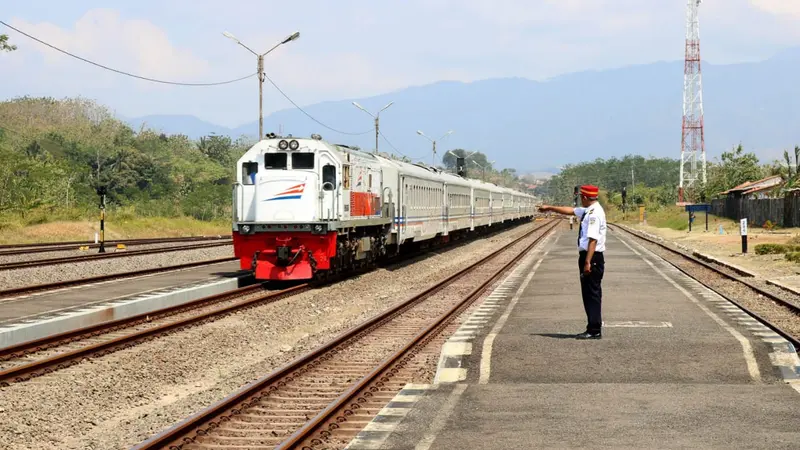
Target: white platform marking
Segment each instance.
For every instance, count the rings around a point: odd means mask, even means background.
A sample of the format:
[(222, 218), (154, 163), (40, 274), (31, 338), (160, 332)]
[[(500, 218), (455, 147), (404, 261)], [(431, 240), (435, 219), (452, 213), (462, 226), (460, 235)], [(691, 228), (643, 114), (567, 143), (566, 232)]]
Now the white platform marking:
[(491, 370), (491, 356), (493, 343), (496, 337), (501, 330), (508, 318), (511, 312), (526, 288), (532, 279), (536, 271), (541, 264), (544, 258), (549, 252), (546, 252), (536, 264), (523, 281), (501, 317), (490, 332), (486, 337), (483, 344), (480, 365), (480, 369), (479, 384), (487, 384)]

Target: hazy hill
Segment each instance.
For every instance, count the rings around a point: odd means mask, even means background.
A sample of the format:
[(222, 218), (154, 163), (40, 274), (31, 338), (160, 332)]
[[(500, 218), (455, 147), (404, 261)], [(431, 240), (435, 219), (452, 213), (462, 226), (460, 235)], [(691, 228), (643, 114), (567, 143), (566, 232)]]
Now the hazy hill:
[[(381, 114), (381, 132), (404, 154), (431, 162), (431, 143), (415, 133), (419, 129), (436, 139), (452, 128), (456, 132), (438, 145), (438, 161), (446, 150), (458, 147), (483, 151), (501, 167), (515, 167), (522, 172), (538, 171), (553, 172), (562, 164), (634, 153), (657, 156), (679, 157), (681, 132), (683, 61), (656, 63), (602, 71), (589, 71), (565, 75), (541, 83), (521, 78), (490, 79), (469, 83), (446, 81), (404, 89), (374, 97), (355, 100), (372, 111), (391, 101), (396, 103)], [(730, 65), (703, 64), (706, 140), (706, 148), (710, 160), (741, 141), (748, 150), (753, 149), (764, 159), (778, 158), (783, 149), (800, 143), (800, 85), (795, 74), (800, 73), (800, 49), (790, 49), (762, 62)], [(370, 148), (374, 147), (374, 133), (348, 137), (325, 129), (295, 109), (276, 112), (265, 118), (265, 131), (277, 131), (281, 125), (285, 134), (304, 135), (319, 133), (326, 139)], [(373, 120), (350, 104), (353, 98), (304, 106), (308, 113), (333, 128), (350, 132), (371, 130)], [(151, 126), (196, 137), (210, 132), (256, 136), (257, 121), (231, 130), (201, 121), (191, 116), (151, 116), (144, 119)], [(392, 151), (386, 141), (380, 140), (381, 150)]]

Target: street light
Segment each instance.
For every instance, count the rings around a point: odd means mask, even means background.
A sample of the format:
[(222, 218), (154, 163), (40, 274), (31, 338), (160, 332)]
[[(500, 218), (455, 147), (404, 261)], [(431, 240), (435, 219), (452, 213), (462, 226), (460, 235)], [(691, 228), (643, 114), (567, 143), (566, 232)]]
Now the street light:
[(225, 30), (222, 34), (226, 37), (232, 40), (257, 56), (257, 69), (259, 81), (259, 142), (263, 137), (263, 83), (265, 79), (265, 75), (263, 65), (263, 58), (272, 51), (279, 46), (290, 42), (299, 38), (300, 34), (299, 32), (293, 33), (264, 53), (260, 54), (254, 51), (248, 47), (232, 34)]
[(394, 103), (393, 101), (388, 104), (379, 110), (377, 114), (374, 115), (367, 110), (357, 102), (353, 101), (352, 104), (366, 113), (373, 117), (375, 122), (375, 154), (379, 153), (378, 152), (379, 132), (379, 116), (382, 111), (390, 107)]
[[(417, 134), (424, 137), (429, 140), (433, 143), (433, 149), (432, 166), (435, 165), (436, 145), (437, 140), (435, 140), (432, 139), (423, 133), (423, 132), (419, 130), (418, 129)], [(438, 139), (439, 140), (440, 140), (446, 137), (455, 131), (451, 130)]]

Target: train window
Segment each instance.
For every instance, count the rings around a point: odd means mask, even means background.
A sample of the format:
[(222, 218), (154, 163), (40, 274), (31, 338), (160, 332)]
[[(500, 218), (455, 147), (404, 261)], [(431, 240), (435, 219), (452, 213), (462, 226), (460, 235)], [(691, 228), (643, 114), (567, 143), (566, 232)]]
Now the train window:
[(372, 176), (371, 172), (368, 176), (368, 182), (367, 189), (368, 191), (371, 190), (372, 186)]
[(351, 178), (350, 165), (343, 165), (343, 188), (346, 189), (350, 189)]
[(244, 162), (242, 165), (242, 185), (255, 185), (255, 178), (258, 171), (258, 162)]
[(314, 169), (314, 153), (292, 153), (292, 169)]
[(264, 164), (266, 169), (287, 169), (287, 153), (264, 153)]
[(329, 164), (325, 164), (322, 169), (322, 174), (323, 190), (330, 191), (335, 189), (336, 183), (336, 166)]

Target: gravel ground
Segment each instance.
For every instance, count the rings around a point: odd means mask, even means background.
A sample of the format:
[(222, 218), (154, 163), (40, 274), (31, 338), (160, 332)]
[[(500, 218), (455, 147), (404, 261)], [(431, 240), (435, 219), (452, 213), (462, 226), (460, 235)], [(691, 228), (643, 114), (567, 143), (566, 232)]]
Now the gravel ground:
[[(0, 255), (0, 264), (33, 261), (54, 258), (61, 258), (81, 256), (88, 254), (98, 254), (98, 249), (92, 248), (87, 252), (78, 250), (79, 245), (75, 245), (75, 249), (66, 251), (54, 251), (14, 255)], [(200, 241), (198, 242), (160, 243), (156, 244), (132, 245), (127, 246), (127, 251), (134, 251), (160, 248), (181, 247), (196, 244), (206, 244), (215, 242), (213, 241)], [(106, 252), (111, 253), (116, 252), (116, 248), (112, 245), (106, 247)]]
[(95, 276), (169, 266), (185, 263), (228, 257), (233, 257), (233, 246), (223, 246), (192, 250), (178, 250), (172, 252), (115, 258), (93, 261), (86, 261), (0, 271), (0, 290), (68, 280), (78, 279)]
[(398, 267), (377, 270), (352, 279), (164, 337), (27, 382), (0, 389), (0, 447), (12, 449), (88, 448), (95, 449), (127, 448), (168, 427), (235, 390), (384, 309), (404, 299), (473, 262), (538, 224), (507, 230), (495, 236), (429, 255)]
[[(650, 251), (685, 270), (698, 280), (712, 287), (765, 319), (793, 336), (800, 338), (800, 316), (787, 307), (760, 294), (743, 283), (725, 278), (713, 271), (688, 260), (669, 251), (641, 239), (636, 240)], [(770, 290), (780, 297), (791, 301), (797, 298), (782, 290), (773, 288)]]

